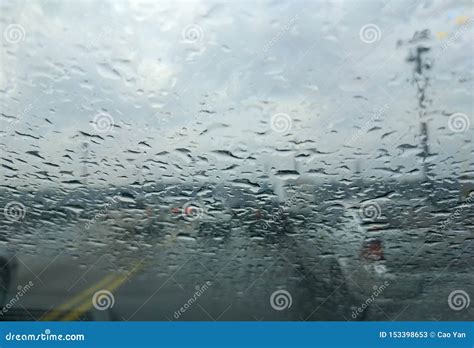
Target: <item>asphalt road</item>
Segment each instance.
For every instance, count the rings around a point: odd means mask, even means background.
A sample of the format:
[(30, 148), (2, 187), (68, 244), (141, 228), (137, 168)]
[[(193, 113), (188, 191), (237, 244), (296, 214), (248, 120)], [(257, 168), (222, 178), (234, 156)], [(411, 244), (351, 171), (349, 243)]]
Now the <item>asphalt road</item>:
[[(2, 317), (14, 320), (275, 320), (471, 320), (473, 316), (472, 306), (458, 310), (451, 309), (447, 303), (449, 294), (458, 288), (472, 295), (474, 287), (472, 276), (472, 258), (466, 259), (466, 254), (453, 254), (452, 259), (464, 262), (461, 268), (446, 269), (442, 272), (426, 272), (416, 284), (399, 276), (390, 278), (391, 286), (361, 313), (353, 315), (355, 309), (365, 303), (370, 294), (361, 290), (367, 280), (358, 272), (348, 272), (336, 255), (327, 252), (328, 245), (299, 236), (277, 234), (270, 238), (255, 235), (249, 237), (248, 231), (230, 226), (228, 235), (200, 235), (200, 222), (176, 221), (171, 233), (143, 232), (120, 237), (106, 225), (97, 224), (91, 232), (94, 237), (84, 236), (72, 243), (43, 243), (40, 248), (16, 253), (11, 261), (18, 265), (6, 298), (7, 303), (16, 297), (19, 292), (25, 292)], [(34, 284), (25, 290), (25, 284)]]

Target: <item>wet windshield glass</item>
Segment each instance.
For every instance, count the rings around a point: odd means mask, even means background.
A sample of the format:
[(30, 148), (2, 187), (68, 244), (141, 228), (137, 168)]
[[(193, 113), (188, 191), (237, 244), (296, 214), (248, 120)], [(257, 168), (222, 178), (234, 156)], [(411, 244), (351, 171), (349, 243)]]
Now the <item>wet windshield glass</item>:
[(472, 320), (474, 212), (473, 81), (473, 9), (471, 1), (458, 1), (262, 2), (248, 3), (190, 2), (116, 1), (8, 1), (0, 3), (1, 55), (0, 78), (0, 264), (0, 320)]

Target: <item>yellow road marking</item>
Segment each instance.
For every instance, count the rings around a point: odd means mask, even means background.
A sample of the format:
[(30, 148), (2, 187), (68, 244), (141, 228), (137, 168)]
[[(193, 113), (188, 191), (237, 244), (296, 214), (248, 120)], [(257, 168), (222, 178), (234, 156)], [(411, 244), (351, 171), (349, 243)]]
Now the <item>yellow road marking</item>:
[[(93, 307), (93, 303), (91, 297), (85, 301), (76, 309), (71, 311), (62, 318), (60, 319), (63, 321), (72, 321), (77, 319), (83, 314)], [(102, 290), (107, 290), (111, 292), (115, 290), (121, 285), (128, 279), (129, 279), (131, 275), (135, 273), (142, 268), (141, 264), (136, 264), (131, 271), (129, 271), (127, 275), (120, 276), (116, 279), (110, 283)]]
[(42, 321), (49, 321), (57, 319), (63, 313), (74, 306), (81, 302), (88, 297), (93, 293), (99, 290), (104, 287), (107, 283), (112, 282), (117, 276), (112, 274), (102, 279), (97, 283), (86, 289), (75, 296), (58, 307), (54, 309), (41, 318), (39, 319)]
[[(143, 267), (141, 263), (138, 263), (125, 275), (110, 274), (95, 284), (81, 292), (58, 307), (52, 310), (41, 318), (39, 320), (43, 321), (62, 320), (74, 320), (84, 313), (93, 306), (92, 301), (92, 296), (96, 291), (103, 290), (107, 290), (112, 291), (117, 288), (134, 273), (135, 273)], [(66, 311), (66, 315), (62, 319), (60, 318)], [(79, 306), (76, 310), (73, 308)]]
[[(91, 298), (89, 298), (89, 299), (85, 301), (78, 307), (68, 313), (63, 317), (59, 320), (64, 321), (71, 321), (76, 320), (83, 314), (93, 307), (93, 302)], [(104, 290), (108, 290), (108, 291), (112, 292), (128, 279), (128, 277), (124, 276), (120, 276), (122, 277), (119, 277), (106, 287)]]

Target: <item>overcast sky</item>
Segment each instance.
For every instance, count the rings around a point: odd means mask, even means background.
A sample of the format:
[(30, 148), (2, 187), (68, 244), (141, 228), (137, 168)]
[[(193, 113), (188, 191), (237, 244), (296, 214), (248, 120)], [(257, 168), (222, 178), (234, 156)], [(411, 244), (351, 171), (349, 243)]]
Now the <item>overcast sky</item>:
[[(474, 169), (472, 164), (474, 123), (472, 98), (473, 6), (471, 1), (404, 1), (304, 2), (263, 1), (243, 3), (232, 2), (76, 1), (1, 1), (0, 7), (0, 27), (2, 31), (0, 82), (1, 109), (0, 124), (0, 151), (6, 167), (0, 167), (1, 181), (14, 186), (43, 185), (45, 174), (32, 174), (46, 170), (53, 183), (78, 179), (85, 169), (81, 161), (85, 154), (93, 164), (89, 164), (90, 183), (126, 183), (141, 175), (158, 178), (164, 175), (185, 178), (197, 174), (213, 177), (223, 168), (235, 163), (240, 165), (233, 170), (245, 177), (273, 167), (273, 171), (297, 169), (303, 174), (312, 169), (318, 171), (321, 179), (351, 178), (356, 159), (362, 162), (363, 175), (404, 178), (420, 169), (419, 144), (419, 113), (416, 85), (412, 82), (414, 65), (406, 60), (410, 51), (421, 45), (432, 48), (425, 56), (432, 68), (422, 73), (430, 80), (426, 91), (428, 124), (436, 174), (444, 177)], [(449, 123), (450, 115), (460, 113), (461, 131), (453, 131)], [(429, 39), (410, 43), (415, 31), (430, 30)], [(229, 150), (238, 157), (253, 157), (245, 161), (211, 152), (218, 149)], [(26, 151), (38, 151), (40, 158)], [(90, 143), (85, 152), (83, 142)]]

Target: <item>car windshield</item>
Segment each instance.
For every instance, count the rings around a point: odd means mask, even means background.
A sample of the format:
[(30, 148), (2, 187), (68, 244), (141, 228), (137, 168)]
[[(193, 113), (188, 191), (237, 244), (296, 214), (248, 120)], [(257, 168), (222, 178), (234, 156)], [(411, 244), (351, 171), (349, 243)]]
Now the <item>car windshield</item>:
[(0, 320), (295, 320), (472, 320), (474, 240), (473, 7), (472, 1), (283, 1), (235, 2), (207, 1), (185, 2), (123, 1), (11, 1), (0, 2), (1, 57), (0, 83)]

